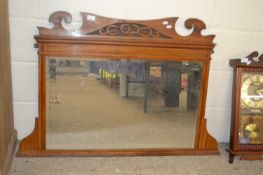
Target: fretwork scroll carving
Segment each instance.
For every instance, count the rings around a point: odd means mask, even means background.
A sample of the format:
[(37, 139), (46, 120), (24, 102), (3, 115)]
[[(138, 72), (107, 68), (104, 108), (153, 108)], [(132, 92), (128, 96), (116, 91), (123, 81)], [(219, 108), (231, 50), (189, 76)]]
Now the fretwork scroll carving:
[(116, 23), (102, 28), (95, 31), (91, 33), (88, 34), (93, 35), (93, 34), (97, 35), (116, 36), (139, 37), (158, 38), (170, 38), (162, 34), (156, 30), (152, 28), (141, 24), (131, 23)]

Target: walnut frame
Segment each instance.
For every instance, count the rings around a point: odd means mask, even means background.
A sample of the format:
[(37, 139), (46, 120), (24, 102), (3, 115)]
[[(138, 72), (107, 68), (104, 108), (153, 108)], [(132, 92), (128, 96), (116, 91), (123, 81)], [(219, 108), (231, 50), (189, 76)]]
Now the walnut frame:
[[(175, 32), (175, 24), (178, 18), (167, 18), (155, 20), (147, 20), (141, 21), (116, 19), (103, 17), (89, 13), (81, 13), (83, 20), (83, 26), (78, 30), (68, 31), (63, 28), (62, 21), (69, 24), (72, 20), (71, 15), (67, 12), (57, 11), (50, 16), (49, 21), (54, 24), (53, 28), (38, 27), (39, 35), (35, 36), (37, 43), (34, 47), (38, 48), (39, 64), (39, 115), (35, 121), (35, 128), (32, 133), (21, 141), (17, 156), (129, 156), (186, 155), (219, 154), (217, 141), (207, 132), (205, 114), (205, 109), (207, 92), (209, 69), (210, 62), (214, 47), (213, 40), (215, 36), (211, 35), (205, 36), (201, 35), (201, 31), (206, 28), (202, 21), (193, 18), (186, 20), (185, 27), (189, 29), (193, 28), (193, 32), (188, 36), (181, 36)], [(128, 150), (124, 149), (94, 150), (50, 150), (46, 149), (46, 81), (45, 65), (47, 56), (54, 56), (77, 57), (85, 58), (90, 57), (97, 58), (101, 57), (109, 59), (131, 58), (138, 59), (172, 60), (183, 61), (195, 61), (202, 62), (203, 64), (200, 94), (200, 100), (198, 110), (198, 115), (194, 148), (175, 148), (141, 149), (132, 149)]]

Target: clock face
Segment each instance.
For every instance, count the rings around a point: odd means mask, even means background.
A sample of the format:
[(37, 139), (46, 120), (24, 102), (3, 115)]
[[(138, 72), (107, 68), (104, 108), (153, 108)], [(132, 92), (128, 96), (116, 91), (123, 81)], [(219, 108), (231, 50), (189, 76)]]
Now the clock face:
[(245, 108), (260, 109), (262, 109), (263, 107), (263, 73), (245, 73), (244, 75), (243, 73), (242, 79), (243, 79), (241, 87), (241, 99)]
[(262, 144), (263, 142), (263, 87), (263, 72), (243, 72), (241, 79), (241, 98), (240, 102), (241, 108), (240, 114), (239, 137), (239, 143), (242, 144)]

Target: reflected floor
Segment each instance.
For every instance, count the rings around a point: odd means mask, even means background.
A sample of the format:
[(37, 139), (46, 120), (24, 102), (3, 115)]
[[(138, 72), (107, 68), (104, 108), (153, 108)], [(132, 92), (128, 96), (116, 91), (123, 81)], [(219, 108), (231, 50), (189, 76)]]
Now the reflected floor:
[(56, 81), (47, 81), (48, 86), (47, 95), (49, 98), (47, 108), (47, 149), (125, 149), (148, 148), (192, 148), (194, 144), (196, 124), (196, 112), (174, 112), (179, 109), (163, 107), (156, 110), (154, 101), (157, 99), (150, 99), (150, 104), (148, 113), (143, 112), (143, 98), (130, 98), (120, 97), (118, 90), (101, 83), (96, 77), (88, 76), (61, 76), (57, 75)]

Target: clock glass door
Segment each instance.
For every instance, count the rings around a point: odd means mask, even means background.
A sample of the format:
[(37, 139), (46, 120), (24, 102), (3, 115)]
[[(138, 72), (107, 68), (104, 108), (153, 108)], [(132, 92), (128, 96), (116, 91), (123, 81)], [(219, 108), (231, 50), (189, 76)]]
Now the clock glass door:
[(239, 137), (239, 143), (242, 144), (263, 144), (263, 73), (261, 69), (258, 70), (260, 71), (245, 71), (242, 73), (241, 80), (240, 97), (241, 95), (240, 104), (240, 114)]

